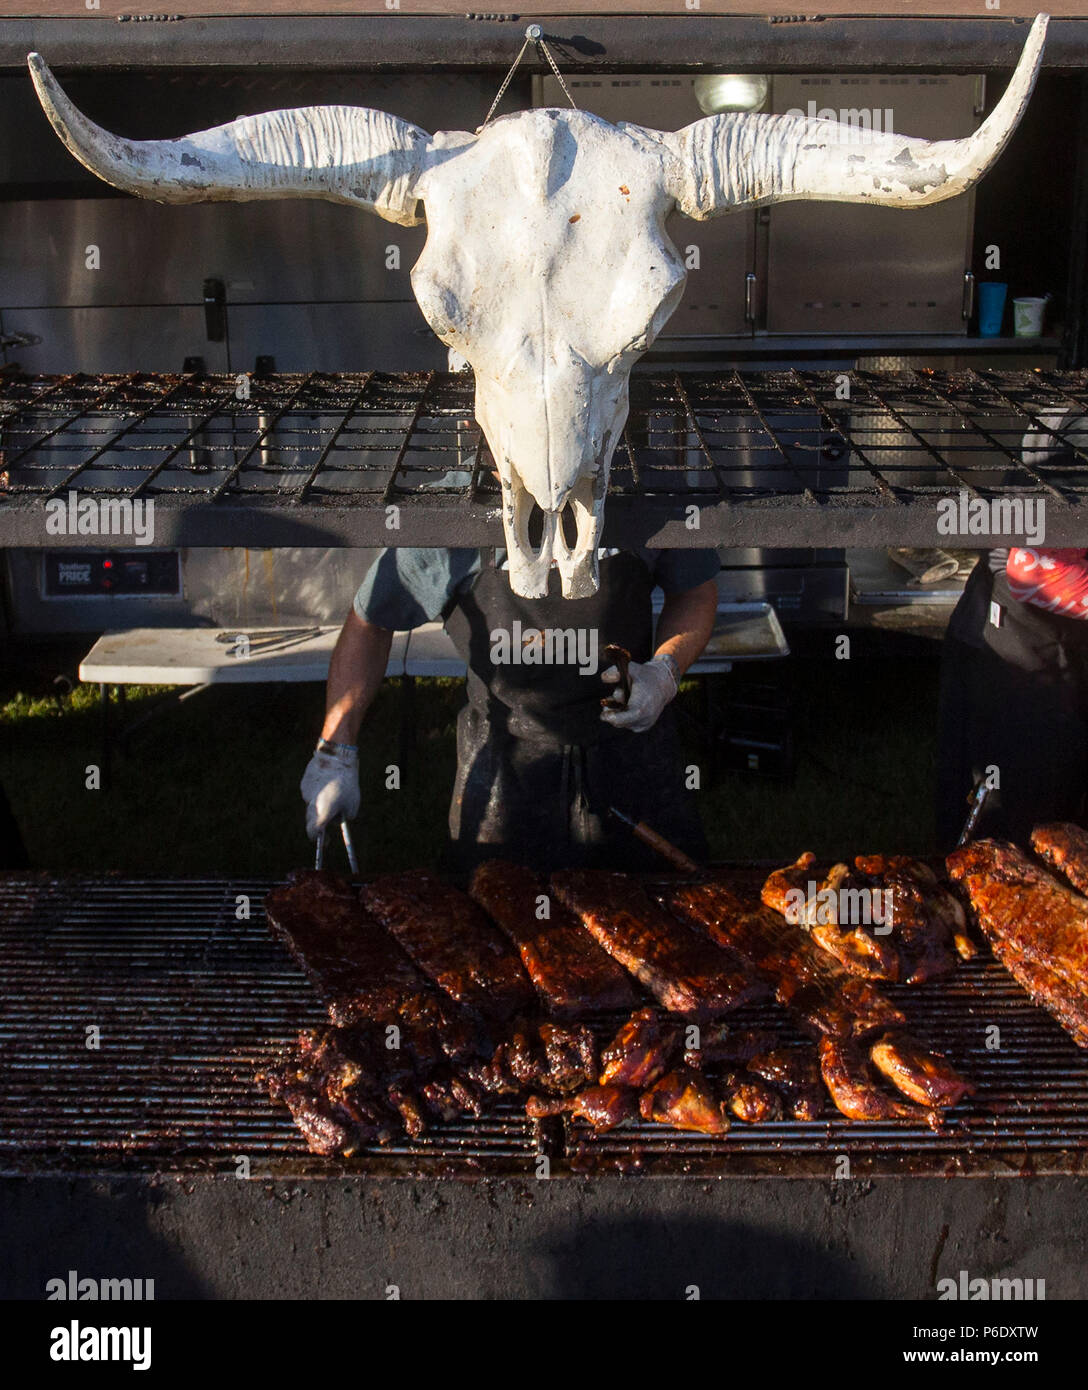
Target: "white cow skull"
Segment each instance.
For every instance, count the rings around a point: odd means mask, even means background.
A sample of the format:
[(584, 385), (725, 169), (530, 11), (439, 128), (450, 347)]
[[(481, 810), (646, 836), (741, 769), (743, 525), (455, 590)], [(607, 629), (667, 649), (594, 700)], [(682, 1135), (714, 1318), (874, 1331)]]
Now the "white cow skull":
[[(89, 121), (70, 103), (40, 55), (29, 55), (31, 72), (42, 106), (62, 141), (85, 166), (118, 188), (165, 203), (314, 196), (367, 209), (402, 225), (418, 224), (424, 210), (429, 236), (411, 279), (420, 308), (438, 337), (468, 360), (476, 375), (476, 414), (499, 468), (512, 589), (524, 597), (542, 597), (554, 558), (566, 597), (584, 597), (597, 589), (597, 557), (611, 457), (627, 417), (629, 372), (678, 305), (686, 278), (683, 263), (664, 228), (673, 209), (700, 220), (738, 208), (805, 199), (919, 208), (965, 192), (999, 156), (1027, 104), (1040, 61), (1047, 18), (1036, 18), (1013, 77), (991, 117), (969, 138), (932, 142), (885, 132), (866, 136), (833, 122), (790, 116), (730, 114), (706, 118), (674, 134), (605, 121), (580, 110), (537, 109), (500, 118), (477, 132), (428, 133), (394, 116), (366, 108), (326, 106), (269, 112), (175, 140), (137, 141), (115, 136)], [(541, 540), (530, 541), (529, 522), (534, 502), (544, 514)], [(570, 506), (577, 540), (569, 545), (560, 518)]]

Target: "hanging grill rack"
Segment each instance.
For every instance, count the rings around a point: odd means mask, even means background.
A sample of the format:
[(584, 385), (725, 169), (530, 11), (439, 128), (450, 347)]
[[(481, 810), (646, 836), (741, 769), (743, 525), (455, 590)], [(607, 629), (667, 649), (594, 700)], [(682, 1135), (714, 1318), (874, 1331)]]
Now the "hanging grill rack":
[[(472, 374), (315, 373), (265, 376), (128, 374), (0, 377), (0, 545), (86, 545), (86, 536), (46, 532), (44, 503), (71, 493), (104, 501), (155, 500), (155, 544), (319, 545), (492, 545), (501, 542), (500, 493), (490, 453), (474, 420)], [(1088, 373), (1037, 371), (810, 371), (799, 369), (756, 372), (638, 372), (631, 378), (631, 416), (613, 457), (605, 539), (620, 545), (931, 545), (948, 538), (937, 531), (937, 502), (944, 497), (1045, 501), (1047, 544), (1082, 543), (1088, 524), (1088, 447), (1069, 425), (1088, 412)], [(1020, 455), (1025, 433), (1043, 431), (1055, 412), (1067, 412), (1054, 456), (1029, 466)]]

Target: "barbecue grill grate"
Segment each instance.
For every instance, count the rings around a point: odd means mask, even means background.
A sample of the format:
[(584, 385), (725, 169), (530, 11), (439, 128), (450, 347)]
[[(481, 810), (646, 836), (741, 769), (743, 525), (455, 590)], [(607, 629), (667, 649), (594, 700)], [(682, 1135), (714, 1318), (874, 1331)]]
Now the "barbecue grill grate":
[[(233, 375), (0, 376), (0, 538), (4, 544), (53, 543), (43, 534), (42, 503), (75, 489), (84, 497), (156, 501), (160, 542), (289, 544), (316, 528), (322, 543), (493, 544), (502, 537), (492, 459), (473, 417), (473, 376), (432, 373), (255, 375), (242, 401)], [(1088, 453), (1068, 427), (1053, 458), (1030, 466), (1021, 459), (1021, 440), (1055, 410), (1088, 415), (1088, 373), (1031, 371), (791, 371), (636, 373), (631, 380), (631, 415), (613, 460), (609, 516), (615, 540), (643, 540), (671, 521), (670, 543), (827, 544), (827, 525), (849, 527), (851, 543), (936, 543), (935, 503), (944, 496), (1046, 500), (1051, 543), (1071, 537), (1088, 509)], [(701, 506), (699, 531), (684, 527), (685, 507)], [(396, 533), (390, 535), (386, 507), (400, 507)]]
[[(538, 1154), (548, 1155), (550, 1177), (588, 1171), (701, 1176), (841, 1176), (844, 1155), (852, 1176), (886, 1173), (1008, 1174), (1085, 1172), (1088, 1141), (1088, 1059), (995, 962), (972, 962), (947, 981), (897, 993), (918, 1033), (950, 1056), (979, 1086), (979, 1095), (956, 1111), (941, 1134), (903, 1122), (872, 1126), (829, 1117), (816, 1123), (736, 1124), (722, 1140), (641, 1124), (598, 1137), (580, 1122), (529, 1122), (515, 1105), (497, 1109), (483, 1119), (444, 1126), (418, 1142), (403, 1140), (342, 1163), (311, 1157), (285, 1109), (272, 1103), (254, 1077), (301, 1028), (323, 1022), (324, 1014), (305, 978), (266, 930), (261, 903), (271, 884), (263, 881), (72, 880), (6, 875), (0, 885), (0, 1173), (206, 1172), (233, 1176), (246, 1156), (253, 1178), (344, 1174), (538, 1176)], [(737, 1022), (786, 1028), (773, 1005), (738, 1011)], [(237, 920), (238, 897), (249, 898), (251, 918)], [(989, 1047), (994, 1026), (1000, 1031), (1000, 1049)]]

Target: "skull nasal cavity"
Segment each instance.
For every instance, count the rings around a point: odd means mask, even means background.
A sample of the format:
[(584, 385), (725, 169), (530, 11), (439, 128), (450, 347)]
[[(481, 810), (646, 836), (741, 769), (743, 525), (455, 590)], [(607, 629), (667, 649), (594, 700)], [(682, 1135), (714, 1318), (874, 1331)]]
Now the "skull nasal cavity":
[(529, 543), (536, 549), (540, 546), (544, 531), (544, 514), (541, 508), (534, 501), (527, 525)]
[(573, 549), (577, 542), (577, 519), (571, 504), (567, 503), (563, 508), (560, 514), (560, 526), (563, 539), (568, 549)]

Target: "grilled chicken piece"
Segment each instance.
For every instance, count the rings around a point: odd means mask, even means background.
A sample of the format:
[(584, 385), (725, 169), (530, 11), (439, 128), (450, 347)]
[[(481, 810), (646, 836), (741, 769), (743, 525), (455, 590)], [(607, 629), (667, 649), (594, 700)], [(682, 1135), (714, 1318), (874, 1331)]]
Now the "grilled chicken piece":
[[(789, 923), (807, 928), (815, 940), (852, 973), (864, 978), (895, 980), (898, 970), (898, 956), (885, 940), (875, 938), (864, 926), (856, 927), (840, 923), (837, 900), (840, 889), (852, 890), (857, 888), (847, 864), (835, 864), (822, 879), (814, 876), (815, 855), (806, 852), (791, 866), (772, 872), (764, 883), (761, 896), (764, 904), (784, 916)], [(798, 903), (797, 893), (803, 894), (803, 902)]]
[(668, 1125), (679, 1129), (715, 1135), (725, 1133), (729, 1127), (729, 1122), (709, 1083), (698, 1073), (687, 1067), (682, 1066), (665, 1074), (648, 1090), (643, 1092), (638, 1106), (643, 1119)]
[[(849, 973), (860, 978), (895, 982), (899, 980), (901, 971), (900, 953), (890, 934), (882, 929), (892, 924), (883, 922), (857, 923), (840, 923), (840, 904), (845, 902), (849, 908), (851, 901), (861, 904), (866, 901), (862, 896), (848, 897), (872, 886), (861, 883), (845, 864), (836, 864), (829, 872), (820, 890), (831, 895), (830, 900), (818, 898), (810, 918), (812, 939), (841, 963)], [(870, 914), (873, 905), (870, 897)]]
[(635, 1087), (641, 1090), (651, 1085), (666, 1072), (680, 1049), (682, 1034), (681, 1026), (664, 1019), (650, 1007), (635, 1013), (623, 1024), (613, 1040), (601, 1051), (601, 1069), (599, 1081), (602, 1086), (611, 1084)]
[(782, 1096), (773, 1088), (757, 1076), (741, 1073), (730, 1073), (723, 1079), (722, 1092), (725, 1103), (736, 1118), (746, 1123), (759, 1123), (781, 1119), (783, 1112)]
[(586, 1088), (572, 1096), (561, 1098), (529, 1097), (526, 1106), (526, 1114), (531, 1118), (540, 1118), (565, 1112), (586, 1120), (596, 1132), (606, 1132), (636, 1117), (639, 1112), (639, 1092), (633, 1088), (615, 1085), (594, 1085)]
[(792, 895), (799, 891), (807, 898), (810, 884), (813, 880), (812, 867), (816, 861), (815, 855), (806, 851), (793, 864), (772, 872), (764, 882), (761, 895), (764, 904), (784, 917), (793, 925), (804, 925), (807, 913), (794, 911)]
[(939, 1112), (903, 1102), (891, 1096), (880, 1087), (877, 1076), (865, 1052), (853, 1042), (825, 1037), (818, 1044), (821, 1074), (837, 1108), (850, 1119), (869, 1121), (884, 1121), (894, 1119), (922, 1120), (935, 1129), (941, 1124)]
[(1059, 872), (1079, 893), (1088, 894), (1088, 831), (1072, 823), (1055, 823), (1037, 827), (1032, 834), (1031, 841), (1033, 849), (1044, 861)]
[(794, 1119), (808, 1121), (817, 1120), (823, 1111), (825, 1091), (815, 1050), (811, 1046), (778, 1048), (760, 1053), (748, 1062), (747, 1071), (771, 1084), (785, 1097), (790, 1114)]
[(735, 1025), (719, 1022), (703, 1025), (695, 1025), (699, 1030), (699, 1046), (685, 1050), (683, 1059), (685, 1064), (699, 1070), (721, 1064), (742, 1065), (758, 1054), (772, 1047), (777, 1039), (776, 1034), (767, 1029), (747, 1028), (738, 1029)]
[[(853, 893), (860, 887), (846, 864), (836, 864), (821, 881), (813, 876), (814, 855), (806, 852), (792, 866), (773, 872), (763, 884), (762, 899), (765, 905), (781, 913), (789, 923), (807, 928), (815, 942), (831, 955), (851, 974), (863, 979), (893, 981), (899, 978), (899, 953), (885, 935), (877, 936), (864, 925), (839, 924), (840, 892)], [(795, 894), (799, 891), (806, 897), (799, 906)]]
[[(855, 858), (855, 865), (859, 873), (891, 896), (891, 940), (897, 948), (901, 959), (899, 978), (906, 984), (918, 984), (949, 973), (955, 968), (957, 951), (962, 955), (970, 946), (961, 905), (941, 884), (929, 866), (907, 856), (862, 855)], [(961, 934), (965, 940), (958, 946), (956, 936)]]
[(907, 1098), (929, 1107), (947, 1108), (955, 1105), (965, 1097), (975, 1093), (976, 1088), (958, 1074), (944, 1056), (924, 1048), (914, 1039), (903, 1033), (888, 1033), (871, 1047), (870, 1055), (877, 1068)]

